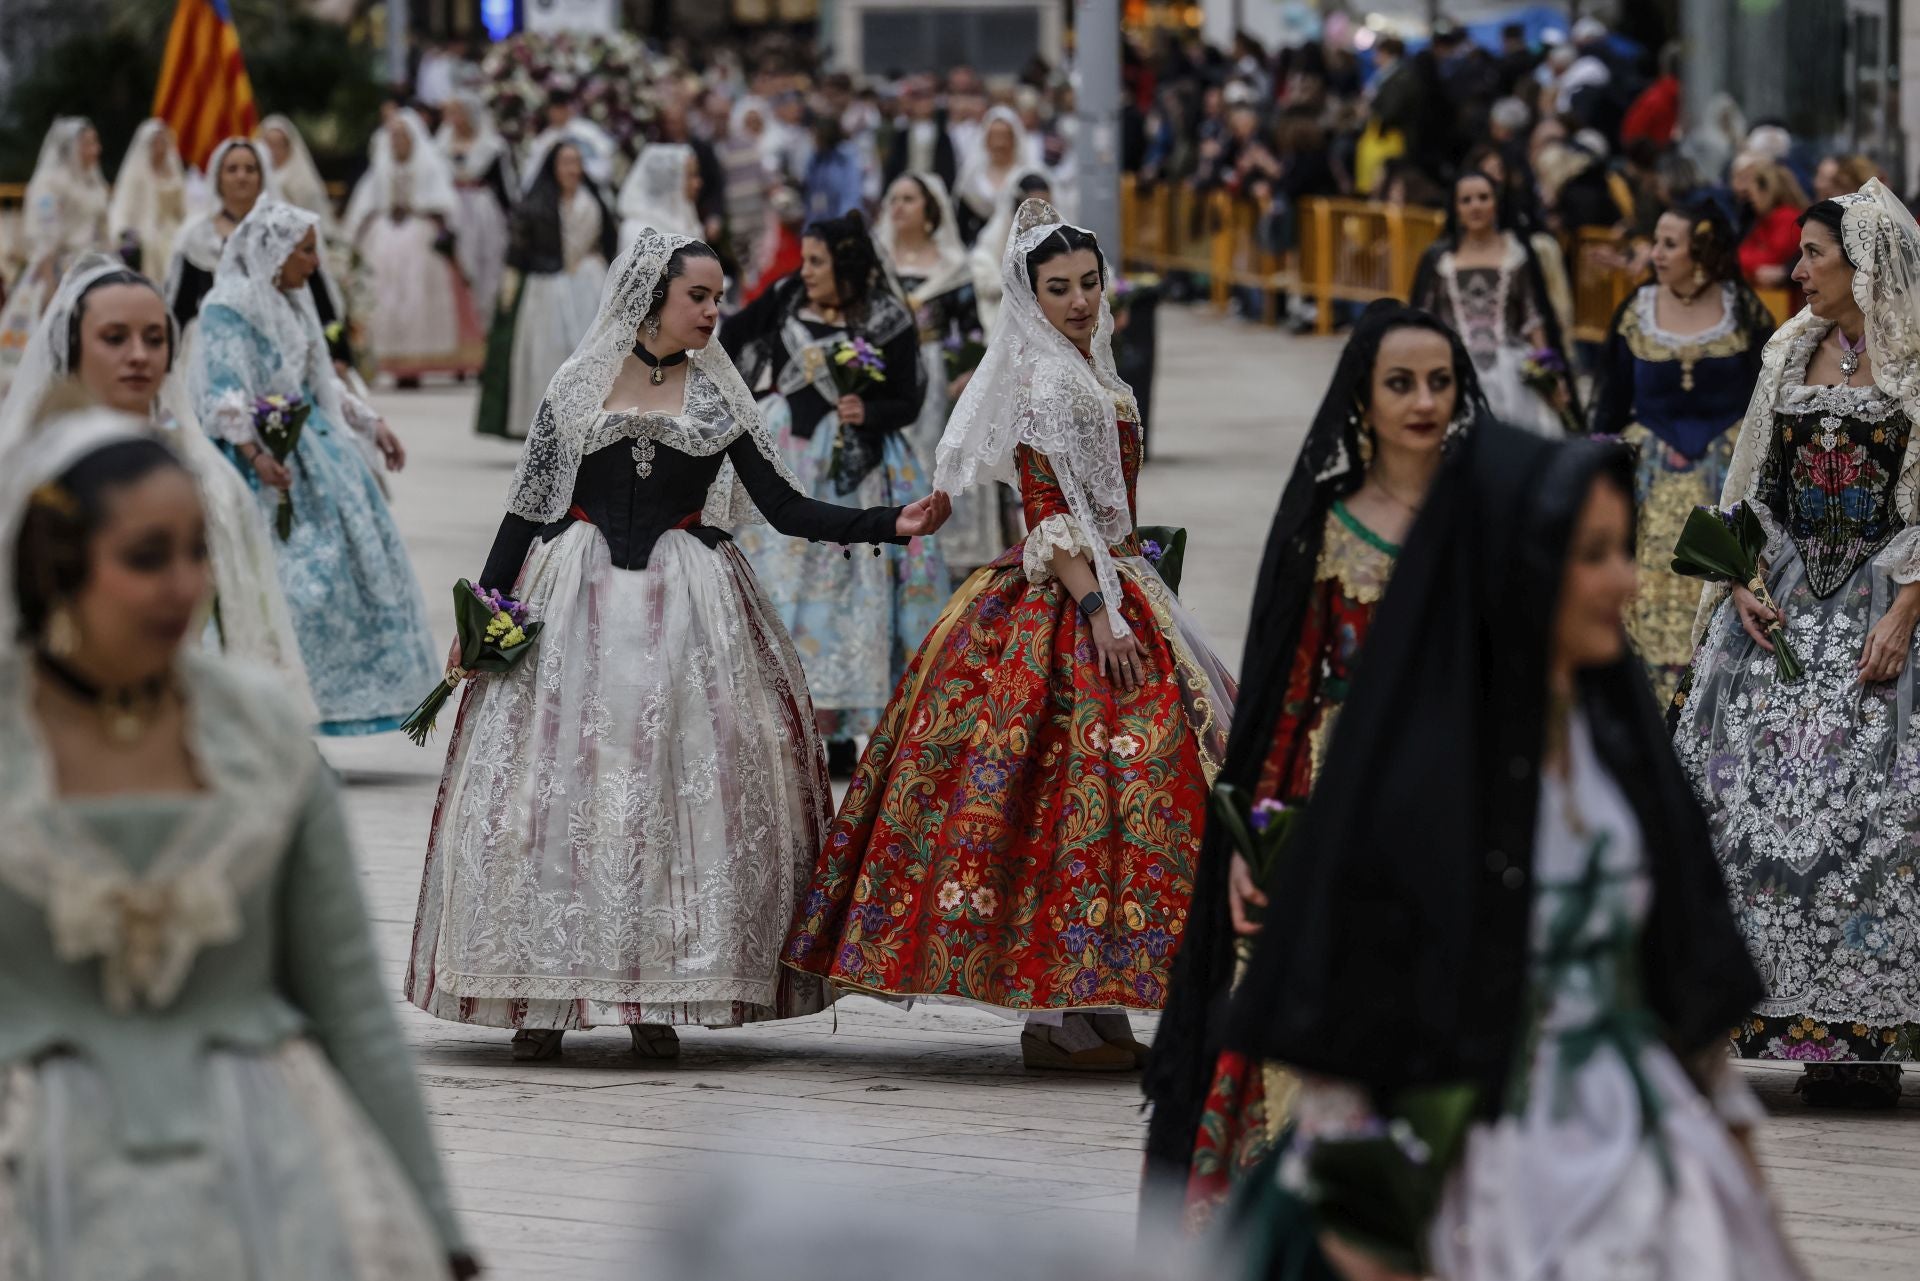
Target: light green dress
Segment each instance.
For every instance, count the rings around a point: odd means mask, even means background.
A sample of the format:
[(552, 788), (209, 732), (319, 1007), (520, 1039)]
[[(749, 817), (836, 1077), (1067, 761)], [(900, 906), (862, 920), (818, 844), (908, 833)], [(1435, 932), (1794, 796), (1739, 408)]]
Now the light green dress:
[(0, 1277), (97, 1281), (191, 1277), (199, 1281), (371, 1281), (442, 1277), (459, 1238), (404, 1045), (380, 977), (337, 794), (289, 699), (266, 678), (197, 654), (181, 658), (192, 747), (209, 788), (204, 793), (59, 799), (27, 705), (31, 683), (25, 661), (10, 653), (0, 664), (0, 1006)]

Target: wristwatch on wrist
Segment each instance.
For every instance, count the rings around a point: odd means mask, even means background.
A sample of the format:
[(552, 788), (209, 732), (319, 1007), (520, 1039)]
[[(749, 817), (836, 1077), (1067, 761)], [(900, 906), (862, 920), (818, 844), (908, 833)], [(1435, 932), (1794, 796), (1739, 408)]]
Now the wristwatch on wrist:
[(1104, 596), (1096, 589), (1078, 601), (1078, 606), (1084, 617), (1091, 618), (1105, 607)]

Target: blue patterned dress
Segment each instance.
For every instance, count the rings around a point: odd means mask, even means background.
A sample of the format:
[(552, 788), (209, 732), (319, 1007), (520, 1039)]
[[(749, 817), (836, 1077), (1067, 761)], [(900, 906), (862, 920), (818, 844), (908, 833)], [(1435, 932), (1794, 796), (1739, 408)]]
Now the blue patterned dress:
[[(320, 716), (319, 732), (342, 737), (395, 730), (440, 675), (421, 593), (400, 535), (373, 470), (349, 422), (330, 422), (310, 385), (300, 391), (314, 407), (291, 459), (294, 520), (290, 538), (277, 544), (279, 578), (290, 609)], [(230, 308), (216, 304), (202, 310), (200, 340), (208, 363), (200, 413), (208, 419), (237, 393), (249, 401), (264, 391), (283, 358), (266, 337)], [(250, 465), (239, 463), (271, 525), (280, 492), (260, 484)], [(348, 413), (365, 408), (348, 398)]]

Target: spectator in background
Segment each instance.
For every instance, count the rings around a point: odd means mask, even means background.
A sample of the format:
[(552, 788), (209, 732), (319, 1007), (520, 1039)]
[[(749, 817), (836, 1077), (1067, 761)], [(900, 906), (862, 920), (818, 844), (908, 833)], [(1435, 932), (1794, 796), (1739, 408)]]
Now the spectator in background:
[(1879, 175), (1879, 166), (1865, 155), (1840, 153), (1827, 156), (1820, 161), (1813, 176), (1813, 199), (1817, 202), (1831, 199), (1858, 191), (1867, 181)]
[(1782, 163), (1761, 159), (1744, 169), (1742, 183), (1737, 186), (1752, 214), (1750, 225), (1739, 246), (1738, 256), (1743, 274), (1755, 287), (1782, 287), (1787, 283), (1790, 270), (1797, 259), (1800, 239), (1799, 216), (1809, 203), (1797, 179)]
[(1667, 46), (1661, 53), (1661, 74), (1636, 98), (1626, 114), (1621, 127), (1622, 146), (1643, 140), (1660, 149), (1671, 146), (1678, 125), (1681, 105), (1681, 84), (1678, 76), (1682, 49), (1676, 42)]
[(901, 118), (897, 122), (884, 163), (882, 175), (887, 188), (906, 172), (933, 172), (951, 189), (957, 176), (956, 152), (947, 126), (946, 111), (939, 106), (934, 78), (929, 75), (916, 75), (903, 80), (900, 95)]
[(805, 173), (804, 185), (806, 221), (810, 223), (840, 217), (862, 208), (864, 197), (864, 173), (858, 148), (846, 136), (838, 116), (822, 114), (814, 123), (812, 156)]
[(1526, 93), (1526, 87), (1541, 61), (1541, 55), (1529, 44), (1525, 24), (1509, 23), (1502, 27), (1500, 52), (1497, 61), (1499, 92), (1505, 96), (1517, 96)]

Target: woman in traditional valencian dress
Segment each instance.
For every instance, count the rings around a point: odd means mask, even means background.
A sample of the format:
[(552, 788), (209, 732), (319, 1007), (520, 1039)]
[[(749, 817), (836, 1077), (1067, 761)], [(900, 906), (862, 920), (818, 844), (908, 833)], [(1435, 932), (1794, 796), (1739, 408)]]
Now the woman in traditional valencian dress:
[(264, 118), (256, 135), (265, 145), (265, 171), (269, 189), (287, 202), (308, 210), (321, 218), (323, 234), (329, 232), (334, 210), (323, 179), (296, 125), (285, 115), (275, 114)]
[(788, 963), (839, 988), (887, 997), (967, 1002), (1027, 1017), (1021, 1048), (1028, 1066), (1071, 1070), (1130, 1071), (1142, 1056), (1124, 1012), (1159, 1010), (1191, 894), (1207, 796), (1225, 749), (1234, 686), (1177, 600), (1142, 556), (1134, 525), (1134, 486), (1142, 455), (1134, 398), (1114, 370), (1103, 258), (1091, 233), (1063, 224), (1051, 206), (1034, 200), (1023, 207), (1003, 265), (1007, 310), (990, 350), (955, 409), (937, 463), (947, 493), (1001, 480), (1018, 481), (1032, 533), (958, 592), (913, 660), (858, 766), (786, 945)]
[(1247, 1187), (1263, 1201), (1239, 1244), (1246, 1275), (1327, 1275), (1278, 1265), (1320, 1249), (1349, 1281), (1533, 1281), (1631, 1277), (1648, 1281), (1796, 1281), (1803, 1276), (1785, 1246), (1747, 1145), (1762, 1112), (1724, 1052), (1724, 1029), (1760, 989), (1716, 869), (1708, 828), (1675, 761), (1623, 623), (1636, 578), (1630, 452), (1618, 443), (1556, 442), (1492, 423), (1471, 431), (1435, 482), (1368, 637), (1363, 671), (1343, 709), (1313, 790), (1266, 888), (1271, 910), (1226, 1020), (1226, 1044), (1252, 1057), (1290, 1064), (1301, 1076), (1289, 1142)]
[(717, 256), (705, 244), (646, 230), (614, 265), (601, 311), (581, 349), (555, 374), (526, 445), (480, 586), (516, 595), (542, 623), (536, 650), (505, 675), (479, 677), (467, 692), (451, 741), (426, 862), (405, 995), (437, 1018), (513, 1030), (516, 1057), (552, 1058), (566, 1029), (625, 1024), (642, 1058), (677, 1055), (675, 1024), (721, 1026), (808, 1014), (823, 1004), (819, 982), (781, 969), (779, 946), (830, 816), (831, 795), (799, 660), (727, 528), (761, 513), (786, 535), (842, 542), (896, 541), (934, 529), (948, 509), (943, 497), (861, 511), (813, 501), (800, 493), (742, 380), (712, 336), (725, 283)]
[[(1372, 304), (1358, 319), (1296, 463), (1270, 532), (1254, 601), (1241, 690), (1221, 777), (1254, 801), (1297, 807), (1306, 802), (1390, 576), (1447, 449), (1488, 412), (1470, 358), (1460, 340), (1429, 314), (1390, 301)], [(1262, 1160), (1283, 1128), (1294, 1083), (1284, 1070), (1221, 1049), (1221, 1020), (1227, 995), (1258, 933), (1266, 901), (1252, 867), (1216, 821), (1208, 821), (1189, 915), (1144, 1087), (1153, 1108), (1148, 1144), (1150, 1192), (1157, 1202), (1181, 1204), (1181, 1217), (1195, 1230), (1209, 1222), (1231, 1191)]]
[[(952, 406), (971, 373), (950, 374), (950, 358), (970, 345), (983, 348), (986, 338), (975, 306), (972, 273), (943, 181), (931, 172), (903, 174), (888, 191), (886, 209), (874, 237), (903, 291), (919, 330), (926, 391), (918, 417), (906, 435), (921, 461), (931, 463)], [(956, 498), (953, 518), (943, 527), (940, 539), (941, 554), (956, 577), (996, 559), (1019, 536), (1002, 501), (1003, 489), (995, 488)]]
[(434, 144), (424, 124), (412, 110), (399, 110), (385, 127), (386, 147), (375, 147), (372, 167), (357, 185), (344, 217), (344, 233), (365, 261), (375, 294), (365, 323), (367, 339), (383, 370), (405, 386), (416, 385), (424, 373), (475, 373), (480, 367), (484, 341), (469, 291), (454, 258), (450, 227), (460, 206), (451, 168)]
[(278, 679), (198, 652), (187, 644), (210, 584), (196, 488), (175, 455), (129, 420), (97, 410), (52, 422), (0, 478), (0, 731), (9, 747), (0, 760), (0, 990), (0, 1114), (5, 1116), (6, 1159), (0, 1162), (0, 1273), (17, 1278), (381, 1281), (473, 1276), (399, 1028), (386, 998), (337, 789)]
[[(209, 213), (189, 221), (175, 241), (174, 253), (164, 278), (163, 292), (181, 332), (181, 350), (177, 363), (182, 370), (191, 369), (193, 344), (201, 305), (211, 288), (226, 243), (239, 225), (262, 199), (276, 199), (278, 194), (258, 143), (234, 136), (219, 143), (208, 161), (216, 207)], [(323, 330), (343, 317), (344, 310), (323, 266), (309, 280), (308, 288)]]
[[(189, 388), (203, 427), (226, 446), (255, 483), (262, 512), (271, 519), (285, 493), (293, 507), (290, 537), (276, 542), (280, 580), (295, 623), (324, 735), (361, 735), (396, 729), (439, 675), (417, 580), (367, 454), (376, 451), (393, 471), (404, 465), (404, 451), (384, 420), (340, 384), (306, 286), (317, 263), (317, 218), (294, 206), (271, 201), (255, 207), (227, 243), (213, 288), (204, 301)], [(294, 450), (282, 464), (264, 445), (256, 427), (254, 406), (267, 395), (300, 396), (312, 409)]]
[[(1477, 170), (1456, 178), (1446, 232), (1423, 256), (1409, 297), (1412, 305), (1432, 312), (1464, 339), (1495, 417), (1551, 437), (1564, 435), (1567, 422), (1579, 422), (1581, 413), (1568, 354), (1540, 265), (1528, 241), (1509, 225), (1493, 181)], [(1550, 352), (1560, 366), (1554, 389), (1544, 394), (1527, 384), (1523, 369), (1535, 352)]]
[(620, 236), (622, 249), (630, 245), (644, 228), (651, 227), (666, 234), (698, 239), (703, 233), (695, 202), (700, 188), (700, 174), (694, 150), (686, 144), (654, 143), (644, 148), (629, 172), (619, 192)]
[(1805, 674), (1791, 683), (1777, 675), (1764, 628), (1775, 616), (1743, 586), (1714, 594), (1674, 743), (1709, 814), (1723, 872), (1766, 986), (1765, 998), (1734, 1034), (1742, 1056), (1807, 1062), (1801, 1089), (1809, 1104), (1892, 1106), (1900, 1091), (1900, 1063), (1920, 1056), (1920, 805), (1915, 625), (1920, 616), (1920, 277), (1920, 232), (1902, 204), (1877, 181), (1806, 212), (1796, 279), (1809, 304), (1771, 340), (1722, 493), (1722, 507), (1743, 501), (1760, 514), (1771, 538), (1764, 559), (1765, 584)]
[(0, 473), (12, 466), (60, 407), (87, 402), (143, 420), (174, 448), (194, 476), (205, 518), (214, 592), (207, 642), (222, 653), (277, 669), (290, 701), (314, 718), (304, 665), (278, 575), (272, 536), (248, 485), (199, 427), (175, 361), (178, 331), (155, 285), (116, 258), (89, 252), (75, 261), (42, 319), (0, 413)]
[(164, 120), (150, 119), (136, 129), (116, 178), (108, 218), (109, 235), (115, 247), (132, 267), (151, 277), (162, 278), (171, 260), (173, 243), (187, 219), (187, 197), (185, 176), (174, 133)]
[(953, 193), (960, 210), (964, 210), (963, 238), (970, 239), (999, 212), (1014, 189), (1017, 179), (1032, 167), (1037, 159), (1020, 116), (1009, 107), (997, 106), (988, 111), (982, 123), (979, 147), (957, 174)]
[(1628, 615), (1629, 632), (1663, 706), (1671, 702), (1693, 659), (1693, 622), (1699, 606), (1699, 582), (1671, 573), (1672, 550), (1692, 509), (1718, 500), (1774, 322), (1766, 308), (1741, 280), (1733, 230), (1715, 204), (1704, 201), (1667, 210), (1656, 224), (1652, 259), (1656, 279), (1635, 291), (1616, 312), (1598, 368), (1589, 424), (1594, 434), (1623, 437), (1636, 448), (1639, 460), (1636, 494), (1640, 591)]
[(99, 167), (101, 143), (94, 125), (83, 117), (61, 117), (49, 128), (26, 190), (18, 243), (26, 258), (10, 281), (4, 307), (0, 309), (0, 397), (4, 395), (40, 316), (74, 256), (87, 250), (109, 251), (108, 214), (111, 193)]
[(584, 339), (595, 319), (609, 263), (615, 258), (618, 225), (604, 198), (584, 171), (576, 144), (559, 140), (533, 156), (536, 176), (512, 212), (507, 267), (488, 340), (476, 431), (521, 440), (530, 430), (552, 375)]
[(468, 284), (476, 314), (490, 319), (494, 313), (507, 254), (509, 214), (518, 185), (513, 169), (511, 148), (497, 131), (490, 111), (479, 94), (460, 93), (446, 105), (444, 121), (436, 137), (436, 145), (451, 168), (458, 200), (450, 222), (459, 267)]
[[(926, 471), (904, 434), (918, 415), (924, 389), (917, 326), (886, 271), (862, 217), (855, 215), (809, 224), (803, 236), (803, 266), (728, 321), (721, 337), (751, 388), (769, 388), (784, 459), (810, 496), (878, 505), (907, 501), (926, 488)], [(949, 590), (947, 570), (935, 543), (921, 538), (871, 557), (834, 546), (780, 539), (749, 529), (741, 540), (801, 657), (835, 771), (842, 776), (852, 768), (855, 737), (871, 733), (907, 660), (933, 625)], [(844, 394), (836, 380), (836, 355), (857, 339), (879, 354), (884, 380)]]

